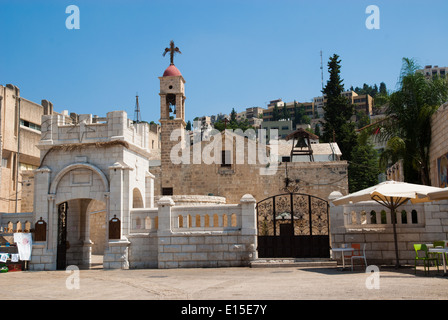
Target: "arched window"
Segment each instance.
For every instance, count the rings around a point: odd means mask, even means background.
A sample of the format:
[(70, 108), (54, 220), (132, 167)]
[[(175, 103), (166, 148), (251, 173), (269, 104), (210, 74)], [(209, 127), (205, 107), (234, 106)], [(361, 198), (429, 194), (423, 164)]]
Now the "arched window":
[(133, 191), (133, 208), (143, 208), (143, 199), (139, 189), (138, 188), (134, 188)]
[(213, 227), (219, 227), (219, 218), (217, 214), (214, 214), (213, 217)]
[(237, 227), (237, 217), (235, 213), (231, 214), (231, 227)]
[(137, 217), (135, 221), (135, 228), (137, 229), (141, 229), (142, 227), (141, 218), (139, 217)]
[(401, 213), (401, 218), (402, 224), (407, 224), (407, 214), (406, 210), (402, 210)]
[(382, 210), (381, 213), (381, 224), (387, 224), (387, 214), (385, 210)]
[(224, 214), (222, 218), (223, 220), (222, 219), (223, 223), (223, 227), (227, 227), (228, 225), (228, 219), (227, 214)]
[(145, 229), (151, 229), (151, 218), (147, 216), (145, 219)]
[(367, 224), (367, 217), (365, 209), (364, 211), (363, 209), (360, 213), (360, 223), (363, 224)]
[(370, 219), (371, 223), (370, 221), (371, 224), (375, 224), (377, 223), (376, 214), (375, 210), (372, 210), (370, 213)]
[(204, 227), (210, 227), (210, 218), (208, 214), (207, 213), (204, 217)]
[(418, 222), (418, 217), (417, 212), (414, 208), (414, 210), (412, 210), (411, 214), (412, 224), (417, 224)]

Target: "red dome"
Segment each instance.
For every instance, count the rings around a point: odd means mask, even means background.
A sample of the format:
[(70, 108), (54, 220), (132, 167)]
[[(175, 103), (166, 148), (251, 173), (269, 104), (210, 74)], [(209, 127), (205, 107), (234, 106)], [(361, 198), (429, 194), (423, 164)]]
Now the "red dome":
[(181, 72), (174, 66), (176, 65), (170, 65), (164, 72), (163, 77), (168, 76), (181, 76)]

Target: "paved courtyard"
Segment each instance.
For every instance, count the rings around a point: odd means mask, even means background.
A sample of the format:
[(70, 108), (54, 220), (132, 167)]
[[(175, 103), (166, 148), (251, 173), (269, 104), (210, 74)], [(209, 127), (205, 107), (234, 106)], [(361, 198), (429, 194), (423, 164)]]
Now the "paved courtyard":
[[(339, 300), (397, 300), (423, 299), (438, 300), (448, 299), (448, 277), (444, 277), (441, 272), (432, 270), (430, 276), (424, 276), (421, 268), (415, 276), (412, 268), (407, 268), (396, 270), (392, 268), (383, 268), (377, 273), (369, 274), (359, 271), (341, 270), (341, 268), (325, 267), (302, 268), (294, 267), (285, 267), (281, 268), (244, 268), (170, 269), (104, 270), (100, 269), (82, 270), (78, 273), (63, 271), (33, 271), (11, 272), (0, 274), (1, 289), (8, 288), (1, 299), (66, 300), (142, 300), (255, 300), (318, 300), (322, 299)], [(376, 289), (372, 284), (378, 284)]]

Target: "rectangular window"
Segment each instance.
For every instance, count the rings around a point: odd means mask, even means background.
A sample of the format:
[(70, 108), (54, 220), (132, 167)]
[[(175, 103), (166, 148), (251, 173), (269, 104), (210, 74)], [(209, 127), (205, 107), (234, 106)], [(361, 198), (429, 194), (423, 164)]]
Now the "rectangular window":
[(230, 150), (222, 150), (221, 167), (231, 167), (231, 154)]
[(170, 196), (173, 195), (173, 188), (171, 187), (167, 188), (162, 188), (162, 195)]
[(26, 127), (36, 130), (41, 131), (41, 126), (37, 124), (24, 120), (21, 119), (20, 121), (20, 125)]
[(29, 164), (23, 163), (19, 163), (19, 167), (21, 171), (23, 171), (34, 170), (38, 168), (39, 167)]

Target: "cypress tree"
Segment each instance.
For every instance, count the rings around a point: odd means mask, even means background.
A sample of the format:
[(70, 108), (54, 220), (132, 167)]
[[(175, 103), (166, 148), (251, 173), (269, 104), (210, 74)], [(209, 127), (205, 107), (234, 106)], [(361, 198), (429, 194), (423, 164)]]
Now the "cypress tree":
[(347, 98), (342, 95), (344, 88), (340, 74), (341, 66), (338, 54), (334, 54), (328, 63), (328, 70), (331, 75), (322, 93), (326, 94), (327, 102), (323, 108), (325, 113), (324, 118), (322, 140), (324, 142), (336, 142), (338, 145), (342, 153), (342, 159), (345, 160), (350, 161), (353, 148), (357, 145), (357, 139), (355, 131), (355, 123), (351, 122), (350, 119), (354, 113), (354, 108)]

